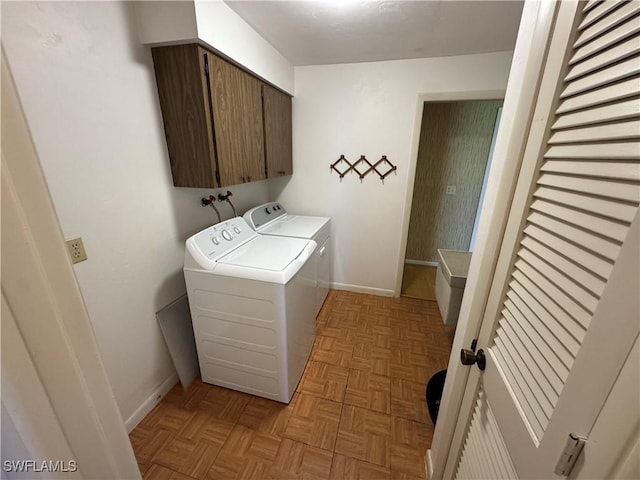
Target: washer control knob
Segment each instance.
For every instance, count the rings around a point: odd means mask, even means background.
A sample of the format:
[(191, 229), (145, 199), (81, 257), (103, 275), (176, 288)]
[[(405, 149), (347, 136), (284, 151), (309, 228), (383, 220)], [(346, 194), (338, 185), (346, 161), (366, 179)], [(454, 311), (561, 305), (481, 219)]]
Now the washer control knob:
[(222, 235), (222, 236), (225, 240), (230, 241), (232, 240), (232, 236), (230, 232), (227, 230), (223, 230)]
[(236, 234), (240, 234), (241, 232), (240, 228), (236, 227), (234, 227), (234, 230)]
[(214, 237), (210, 240), (212, 240), (213, 244), (218, 245), (219, 245), (219, 237)]
[(267, 214), (271, 214), (271, 212), (268, 206), (267, 208), (266, 206), (265, 210)]

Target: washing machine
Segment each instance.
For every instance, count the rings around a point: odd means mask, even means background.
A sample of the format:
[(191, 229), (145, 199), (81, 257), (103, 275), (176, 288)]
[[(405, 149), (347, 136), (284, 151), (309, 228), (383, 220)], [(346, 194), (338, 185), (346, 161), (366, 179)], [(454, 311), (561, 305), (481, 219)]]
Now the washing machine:
[(317, 246), (315, 241), (307, 239), (258, 235), (240, 216), (212, 226), (190, 237), (186, 242), (184, 273), (202, 379), (205, 382), (286, 403), (290, 401), (300, 379), (311, 351), (315, 335), (315, 315), (317, 266), (313, 256)]
[(332, 262), (330, 236), (330, 217), (305, 216), (288, 214), (282, 205), (277, 202), (271, 202), (253, 208), (246, 212), (243, 217), (251, 228), (262, 235), (287, 237), (314, 240), (318, 246), (313, 259), (317, 263), (316, 294), (315, 314), (318, 314), (325, 300), (329, 290), (331, 278), (331, 268)]

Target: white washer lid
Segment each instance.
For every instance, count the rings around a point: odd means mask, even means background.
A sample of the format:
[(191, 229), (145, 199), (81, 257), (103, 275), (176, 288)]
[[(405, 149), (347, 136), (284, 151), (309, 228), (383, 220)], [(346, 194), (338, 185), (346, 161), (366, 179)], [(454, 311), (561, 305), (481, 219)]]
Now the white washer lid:
[(326, 223), (330, 221), (329, 217), (302, 216), (296, 215), (291, 215), (287, 214), (272, 222), (264, 226), (257, 229), (258, 233), (269, 235), (275, 235), (302, 238), (312, 238)]
[(216, 261), (218, 264), (229, 265), (262, 270), (277, 271), (279, 272), (285, 270), (288, 265), (302, 253), (309, 242), (301, 239), (284, 237), (264, 236), (257, 236), (257, 237), (234, 250)]

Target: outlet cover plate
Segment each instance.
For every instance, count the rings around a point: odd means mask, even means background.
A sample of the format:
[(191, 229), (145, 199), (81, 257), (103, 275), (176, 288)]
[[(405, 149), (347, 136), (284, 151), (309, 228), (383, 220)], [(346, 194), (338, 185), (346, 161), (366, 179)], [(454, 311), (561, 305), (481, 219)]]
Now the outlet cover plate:
[(74, 264), (87, 260), (86, 252), (81, 237), (66, 241), (71, 259)]
[(456, 193), (456, 185), (447, 185), (446, 190), (446, 194), (449, 195), (455, 195)]

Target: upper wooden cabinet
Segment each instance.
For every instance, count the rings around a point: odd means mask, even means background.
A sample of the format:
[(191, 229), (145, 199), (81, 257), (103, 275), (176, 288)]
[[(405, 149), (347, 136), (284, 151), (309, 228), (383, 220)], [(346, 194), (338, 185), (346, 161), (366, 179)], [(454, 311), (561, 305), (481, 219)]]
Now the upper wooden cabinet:
[(267, 162), (267, 174), (269, 178), (292, 174), (292, 112), (291, 97), (268, 85), (263, 85), (263, 104), (266, 158)]
[(156, 79), (174, 185), (181, 187), (216, 187), (217, 160), (213, 137), (212, 119), (205, 68), (200, 49), (195, 45), (180, 45), (152, 49)]
[(219, 163), (220, 180), (222, 185), (232, 185), (266, 178), (265, 167), (264, 130), (263, 126), (261, 82), (235, 66), (220, 58), (211, 54), (200, 48), (205, 62), (208, 66), (208, 76), (216, 147)]
[(152, 53), (174, 185), (184, 187), (214, 188), (238, 184), (292, 173), (291, 146), (291, 97), (270, 86), (243, 70), (196, 44), (152, 48)]

